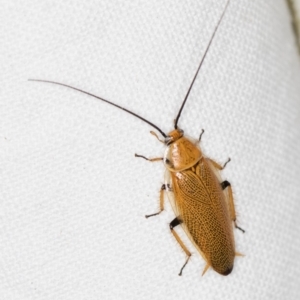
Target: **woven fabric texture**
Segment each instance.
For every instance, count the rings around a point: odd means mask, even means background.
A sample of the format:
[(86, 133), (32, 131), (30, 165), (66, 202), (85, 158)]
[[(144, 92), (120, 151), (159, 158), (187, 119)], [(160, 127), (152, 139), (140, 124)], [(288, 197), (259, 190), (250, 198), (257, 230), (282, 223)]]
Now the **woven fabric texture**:
[(164, 165), (135, 158), (134, 152), (151, 157), (161, 156), (165, 148), (148, 132), (154, 129), (122, 111), (87, 96), (63, 87), (27, 81), (28, 78), (47, 79), (69, 84), (108, 99), (141, 115), (156, 124), (165, 132), (169, 131), (226, 2), (193, 0), (141, 1), (76, 0), (54, 1), (2, 1), (0, 15), (1, 40), (0, 63), (0, 279), (0, 300), (143, 299), (273, 299), (300, 299), (300, 238), (300, 183), (300, 64), (286, 1), (262, 1), (232, 0), (193, 88), (179, 123), (187, 135), (195, 137), (204, 129), (201, 145), (206, 155), (223, 164), (229, 156), (231, 161), (223, 172), (223, 177), (232, 183), (239, 224), (247, 233), (235, 232), (236, 250), (246, 256), (236, 258), (233, 273), (225, 278), (210, 270), (201, 278), (205, 263), (179, 228), (178, 232), (193, 254), (181, 278), (177, 275), (186, 257), (169, 232), (169, 223), (175, 217), (168, 203), (161, 216), (145, 219), (144, 215), (157, 211), (159, 203), (159, 189), (164, 180)]

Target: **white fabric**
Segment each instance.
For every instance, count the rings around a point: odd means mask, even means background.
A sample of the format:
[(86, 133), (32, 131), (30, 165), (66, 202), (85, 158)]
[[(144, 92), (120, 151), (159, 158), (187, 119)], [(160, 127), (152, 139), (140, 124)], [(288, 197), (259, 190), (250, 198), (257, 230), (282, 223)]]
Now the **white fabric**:
[(162, 155), (163, 147), (149, 132), (152, 128), (122, 111), (66, 88), (27, 81), (28, 78), (48, 79), (70, 84), (111, 100), (136, 112), (158, 125), (165, 131), (169, 131), (226, 1), (170, 1), (111, 1), (107, 0), (21, 1), (2, 1), (0, 15), (1, 30), (0, 161), (0, 299), (64, 299), (280, 299), (300, 299), (300, 216), (300, 96), (300, 64), (285, 0), (265, 1), (232, 0), (193, 89), (179, 123), (188, 135), (197, 137), (203, 127), (205, 131), (201, 145), (207, 155), (222, 163), (230, 156), (232, 160), (224, 172), (224, 177), (232, 183), (240, 225), (246, 230), (245, 234), (235, 231), (236, 247), (245, 257), (237, 257), (233, 273), (225, 278), (210, 270), (201, 278), (205, 262), (184, 237), (193, 255), (182, 277), (176, 276), (186, 257), (169, 232), (168, 223), (175, 217), (168, 204), (164, 213), (155, 218), (145, 219), (143, 215), (157, 211), (159, 190), (164, 178), (164, 167), (161, 163), (152, 164), (134, 157), (134, 153), (155, 157)]

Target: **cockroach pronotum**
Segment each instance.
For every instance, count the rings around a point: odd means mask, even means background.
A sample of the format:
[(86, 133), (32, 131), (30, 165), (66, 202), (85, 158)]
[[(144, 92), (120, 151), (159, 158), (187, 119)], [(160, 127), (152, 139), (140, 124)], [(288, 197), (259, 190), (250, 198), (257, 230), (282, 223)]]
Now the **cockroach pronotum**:
[(191, 257), (191, 253), (184, 244), (174, 229), (177, 225), (181, 225), (187, 235), (206, 262), (202, 276), (210, 267), (220, 274), (229, 275), (233, 269), (235, 256), (242, 255), (235, 251), (235, 246), (233, 230), (233, 225), (238, 229), (244, 232), (237, 224), (232, 188), (229, 182), (220, 178), (220, 171), (224, 169), (229, 160), (222, 166), (213, 160), (203, 155), (199, 145), (204, 129), (197, 140), (185, 137), (183, 130), (177, 126), (183, 109), (219, 26), (222, 20), (229, 3), (228, 1), (217, 24), (180, 108), (174, 123), (174, 130), (166, 134), (156, 125), (131, 111), (107, 100), (77, 88), (62, 83), (45, 80), (31, 79), (30, 80), (50, 83), (67, 87), (88, 95), (121, 109), (155, 128), (163, 136), (162, 140), (154, 131), (149, 132), (166, 145), (164, 157), (150, 158), (136, 154), (134, 155), (152, 162), (163, 161), (167, 171), (166, 179), (160, 190), (160, 208), (157, 213), (146, 215), (147, 218), (160, 214), (164, 209), (164, 195), (166, 190), (176, 217), (169, 225), (171, 232), (187, 256), (186, 260), (180, 271), (179, 276)]

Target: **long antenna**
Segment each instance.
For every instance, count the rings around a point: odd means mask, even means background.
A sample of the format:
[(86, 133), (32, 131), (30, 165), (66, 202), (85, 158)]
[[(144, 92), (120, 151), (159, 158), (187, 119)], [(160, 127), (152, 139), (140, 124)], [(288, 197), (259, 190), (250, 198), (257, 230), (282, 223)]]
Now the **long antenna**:
[(124, 111), (138, 118), (151, 126), (157, 130), (162, 134), (162, 136), (166, 138), (167, 136), (160, 128), (151, 122), (133, 112), (127, 109), (109, 101), (105, 99), (90, 93), (75, 87), (73, 87), (69, 85), (57, 82), (46, 80), (32, 79), (28, 79), (29, 81), (33, 81), (40, 82), (49, 83), (66, 87), (80, 92), (95, 98), (99, 100), (103, 101)]
[(181, 114), (189, 95), (195, 81), (203, 63), (208, 52), (211, 44), (213, 40), (219, 26), (222, 20), (230, 1), (231, 0), (228, 0), (220, 18), (215, 28), (208, 45), (202, 58), (199, 65), (197, 70), (191, 83), (183, 102), (181, 106), (177, 116), (175, 120), (174, 128), (177, 129), (178, 125), (179, 117), (180, 119)]

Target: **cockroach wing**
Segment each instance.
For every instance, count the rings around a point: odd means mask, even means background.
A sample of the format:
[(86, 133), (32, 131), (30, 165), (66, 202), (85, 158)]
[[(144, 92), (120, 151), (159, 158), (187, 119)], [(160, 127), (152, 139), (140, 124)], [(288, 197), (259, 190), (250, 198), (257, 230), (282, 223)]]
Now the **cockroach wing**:
[(235, 250), (232, 221), (231, 222), (226, 193), (222, 189), (220, 183), (219, 173), (209, 160), (204, 157), (191, 168), (178, 172), (174, 172), (166, 171), (169, 173), (166, 177), (169, 185), (168, 194), (172, 207), (176, 215), (182, 222), (182, 226), (187, 235), (204, 258), (209, 266), (219, 273), (223, 274), (232, 269), (235, 255)]

